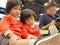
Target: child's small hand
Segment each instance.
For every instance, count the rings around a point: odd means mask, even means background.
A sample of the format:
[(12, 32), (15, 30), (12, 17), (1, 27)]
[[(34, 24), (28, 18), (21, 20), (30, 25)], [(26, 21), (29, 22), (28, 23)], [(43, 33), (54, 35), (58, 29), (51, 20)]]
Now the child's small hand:
[(12, 39), (19, 40), (21, 38), (19, 37), (18, 36), (14, 34), (11, 38)]
[(19, 37), (14, 34), (12, 35), (11, 35), (9, 43), (9, 45), (15, 45), (16, 41), (20, 39), (20, 37)]
[(53, 25), (55, 23), (54, 19), (53, 22), (52, 20), (50, 24)]
[(21, 38), (19, 37), (13, 33), (11, 33), (8, 35), (10, 38), (11, 39), (15, 39), (16, 40)]

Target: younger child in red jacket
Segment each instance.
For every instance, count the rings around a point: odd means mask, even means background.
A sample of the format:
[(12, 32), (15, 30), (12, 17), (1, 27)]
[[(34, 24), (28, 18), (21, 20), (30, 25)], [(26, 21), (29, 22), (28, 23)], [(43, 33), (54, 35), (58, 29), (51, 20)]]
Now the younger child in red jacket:
[[(32, 34), (33, 36), (39, 37), (40, 36), (40, 30), (39, 27), (37, 25), (34, 25), (34, 18), (36, 14), (35, 13), (35, 12), (29, 9), (25, 9), (21, 13), (20, 19), (21, 21), (24, 24), (24, 27), (23, 27), (24, 30), (22, 30), (23, 32), (22, 33), (23, 38), (27, 38), (28, 37), (30, 38)], [(28, 32), (26, 33), (26, 31)], [(29, 33), (27, 34), (27, 33)], [(25, 35), (25, 36), (24, 36)]]

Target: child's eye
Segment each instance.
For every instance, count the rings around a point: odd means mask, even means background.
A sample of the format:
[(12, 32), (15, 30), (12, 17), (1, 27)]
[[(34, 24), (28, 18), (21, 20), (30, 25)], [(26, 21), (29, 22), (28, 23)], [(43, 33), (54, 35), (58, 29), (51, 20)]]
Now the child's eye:
[(33, 20), (33, 18), (30, 19)]
[(21, 10), (21, 8), (13, 8), (16, 10)]
[(16, 10), (17, 10), (17, 8), (13, 8)]

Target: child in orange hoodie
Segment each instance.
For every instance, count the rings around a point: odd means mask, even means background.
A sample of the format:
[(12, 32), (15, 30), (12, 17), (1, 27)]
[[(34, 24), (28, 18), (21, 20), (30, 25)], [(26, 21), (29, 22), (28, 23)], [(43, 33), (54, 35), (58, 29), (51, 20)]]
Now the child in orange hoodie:
[[(21, 21), (24, 24), (24, 27), (23, 28), (24, 30), (22, 30), (23, 32), (22, 32), (22, 37), (25, 38), (29, 37), (29, 38), (33, 38), (33, 37), (31, 37), (32, 34), (33, 36), (38, 37), (40, 36), (40, 30), (39, 27), (36, 24), (34, 24), (34, 18), (36, 14), (35, 14), (35, 12), (29, 9), (25, 9), (21, 13), (20, 19)], [(24, 37), (24, 35), (27, 35)], [(27, 31), (27, 33), (25, 33)], [(27, 34), (28, 33), (28, 34)]]
[(12, 1), (8, 1), (6, 7), (7, 15), (3, 17), (0, 23), (0, 29), (1, 33), (5, 35), (5, 36), (9, 34), (11, 32), (12, 32), (20, 37), (21, 37), (21, 29), (23, 25), (20, 21), (19, 19), (18, 21), (19, 16), (21, 12), (22, 4), (19, 0), (19, 3), (18, 1), (10, 0)]

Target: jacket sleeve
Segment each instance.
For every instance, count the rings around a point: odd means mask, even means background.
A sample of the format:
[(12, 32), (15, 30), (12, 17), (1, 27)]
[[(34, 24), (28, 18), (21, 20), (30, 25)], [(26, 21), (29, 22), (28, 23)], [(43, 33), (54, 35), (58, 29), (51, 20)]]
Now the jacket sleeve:
[(26, 39), (27, 38), (29, 34), (25, 28), (23, 26), (22, 32), (21, 36), (22, 35), (21, 37)]
[(7, 21), (7, 18), (5, 16), (1, 19), (0, 26), (0, 30), (2, 34), (6, 34), (4, 33), (9, 29), (9, 25)]
[(34, 28), (30, 29), (29, 32), (30, 33), (35, 36), (39, 36), (40, 34), (40, 30), (38, 26), (36, 25), (35, 24)]
[(39, 19), (39, 28), (42, 29), (42, 28), (45, 24), (46, 22), (45, 15), (42, 15)]

